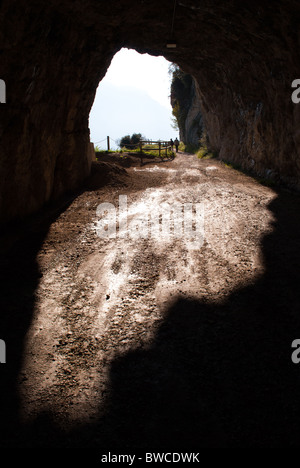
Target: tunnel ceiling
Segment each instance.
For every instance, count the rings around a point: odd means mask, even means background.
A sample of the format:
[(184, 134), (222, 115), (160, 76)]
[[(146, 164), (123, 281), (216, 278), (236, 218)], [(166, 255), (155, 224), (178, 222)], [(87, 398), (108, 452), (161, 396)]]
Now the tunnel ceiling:
[(88, 117), (99, 81), (103, 78), (114, 54), (122, 47), (134, 48), (139, 52), (165, 56), (169, 60), (178, 64), (196, 80), (204, 120), (212, 148), (219, 152), (220, 157), (238, 163), (259, 173), (273, 173), (281, 181), (299, 188), (300, 109), (291, 100), (291, 82), (299, 77), (299, 34), (300, 4), (296, 1), (276, 1), (272, 2), (245, 1), (177, 0), (174, 28), (177, 49), (168, 49), (165, 44), (170, 39), (174, 1), (122, 0), (112, 2), (92, 0), (58, 1), (50, 0), (46, 3), (41, 1), (3, 0), (0, 5), (0, 31), (1, 79), (5, 80), (7, 88), (7, 103), (1, 105), (1, 176), (0, 199), (1, 221), (5, 222), (30, 213), (42, 207), (45, 202), (79, 186), (89, 172), (88, 150), (89, 140)]

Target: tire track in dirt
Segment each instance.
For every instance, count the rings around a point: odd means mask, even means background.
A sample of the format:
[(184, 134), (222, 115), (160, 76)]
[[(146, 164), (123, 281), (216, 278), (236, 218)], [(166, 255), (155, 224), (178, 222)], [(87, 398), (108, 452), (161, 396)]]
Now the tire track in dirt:
[[(201, 161), (192, 155), (181, 154), (171, 163), (130, 167), (124, 181), (81, 194), (52, 226), (38, 257), (38, 261), (43, 275), (37, 290), (34, 317), (27, 338), (24, 361), (20, 379), (22, 415), (26, 422), (33, 419), (43, 412), (48, 412), (62, 425), (68, 428), (70, 423), (91, 421), (104, 411), (109, 390), (109, 367), (114, 359), (130, 350), (149, 346), (170, 305), (180, 296), (218, 302), (223, 300), (236, 289), (257, 279), (264, 271), (260, 248), (261, 237), (272, 230), (272, 217), (267, 208), (268, 204), (276, 195), (270, 188), (263, 187), (249, 177), (228, 168), (218, 161)], [(199, 249), (191, 249), (185, 238), (164, 237), (102, 239), (97, 236), (97, 219), (96, 210), (99, 203), (110, 202), (117, 206), (119, 194), (128, 196), (128, 221), (136, 222), (144, 213), (159, 210), (163, 204), (204, 203), (204, 242)]]

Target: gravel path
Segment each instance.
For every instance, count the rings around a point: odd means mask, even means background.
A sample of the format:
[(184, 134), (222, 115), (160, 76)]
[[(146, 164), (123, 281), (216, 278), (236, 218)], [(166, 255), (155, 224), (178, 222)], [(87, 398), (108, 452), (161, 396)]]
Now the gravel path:
[[(279, 273), (279, 260), (275, 260), (275, 270), (271, 269), (265, 251), (265, 240), (272, 238), (276, 219), (270, 205), (276, 203), (278, 193), (216, 160), (200, 160), (192, 155), (180, 153), (173, 161), (132, 165), (126, 168), (104, 163), (107, 174), (106, 185), (95, 174), (88, 189), (76, 197), (51, 225), (39, 248), (36, 258), (39, 274), (30, 321), (23, 342), (22, 359), (18, 373), (18, 416), (28, 433), (19, 445), (85, 446), (142, 448), (151, 440), (157, 448), (181, 444), (181, 448), (276, 443), (283, 438), (279, 423), (274, 430), (274, 395), (268, 396), (270, 384), (278, 397), (281, 393), (281, 379), (294, 370), (290, 363), (290, 342), (297, 337), (297, 330), (283, 342), (280, 329), (286, 320), (275, 331), (274, 322), (264, 321), (279, 303), (275, 296), (283, 277), (269, 281), (269, 270)], [(140, 219), (159, 213), (162, 207), (188, 205), (201, 206), (201, 235), (196, 244), (183, 236), (150, 234), (144, 238), (132, 232)], [(127, 230), (113, 238), (100, 238), (98, 204), (111, 203), (118, 208), (120, 194), (127, 197)], [(287, 349), (280, 380), (269, 367), (274, 343)], [(267, 327), (268, 340), (262, 332), (262, 325)], [(261, 363), (258, 350), (264, 354)], [(262, 293), (270, 295), (267, 302)], [(292, 305), (296, 297), (289, 297)], [(266, 315), (259, 313), (262, 306)], [(268, 291), (266, 283), (274, 289)]]

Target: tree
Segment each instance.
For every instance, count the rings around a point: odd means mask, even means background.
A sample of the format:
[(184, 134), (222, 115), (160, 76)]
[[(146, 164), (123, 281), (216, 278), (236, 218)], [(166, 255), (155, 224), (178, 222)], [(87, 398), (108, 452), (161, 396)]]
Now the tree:
[(124, 147), (128, 149), (133, 149), (137, 148), (141, 140), (144, 139), (141, 133), (135, 133), (131, 135), (133, 136), (127, 135), (122, 137), (119, 141), (119, 145), (122, 149)]
[(140, 133), (134, 133), (131, 137), (131, 143), (134, 144), (138, 145), (143, 138), (142, 139), (142, 134)]
[(131, 139), (130, 135), (125, 135), (127, 136), (124, 136), (120, 139), (119, 144), (119, 145), (121, 148), (126, 147), (126, 148), (130, 146), (131, 144)]

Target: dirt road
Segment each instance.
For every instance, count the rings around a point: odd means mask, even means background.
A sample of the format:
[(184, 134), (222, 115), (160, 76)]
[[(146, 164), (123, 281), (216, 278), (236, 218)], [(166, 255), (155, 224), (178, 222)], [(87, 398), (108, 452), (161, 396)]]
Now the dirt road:
[[(281, 290), (280, 261), (286, 254), (281, 250), (271, 269), (265, 239), (273, 239), (276, 219), (270, 207), (279, 198), (276, 192), (216, 160), (200, 160), (190, 154), (178, 154), (174, 161), (116, 166), (104, 163), (100, 175), (96, 170), (87, 190), (80, 194), (52, 224), (41, 244), (36, 257), (40, 279), (35, 289), (32, 313), (23, 342), (22, 355), (17, 381), (18, 395), (18, 417), (30, 435), (18, 444), (75, 446), (144, 447), (151, 439), (157, 448), (180, 442), (183, 446), (226, 446), (282, 439), (282, 422), (274, 425), (275, 396), (282, 395), (281, 382), (286, 373), (295, 371), (290, 362), (290, 344), (297, 332), (281, 338), (287, 319), (283, 318), (276, 329), (269, 316), (281, 304), (278, 294), (289, 301), (294, 322), (297, 297)], [(202, 239), (197, 247), (189, 243), (186, 236), (133, 236), (129, 229), (146, 213), (155, 213), (168, 205), (202, 204)], [(120, 194), (127, 197), (128, 231), (115, 238), (99, 237), (99, 203), (111, 203), (118, 208)], [(275, 374), (272, 351), (275, 344), (285, 351), (280, 377)], [(261, 331), (266, 326), (268, 338)], [(103, 186), (102, 173), (107, 177)], [(297, 244), (290, 256), (295, 256)]]

